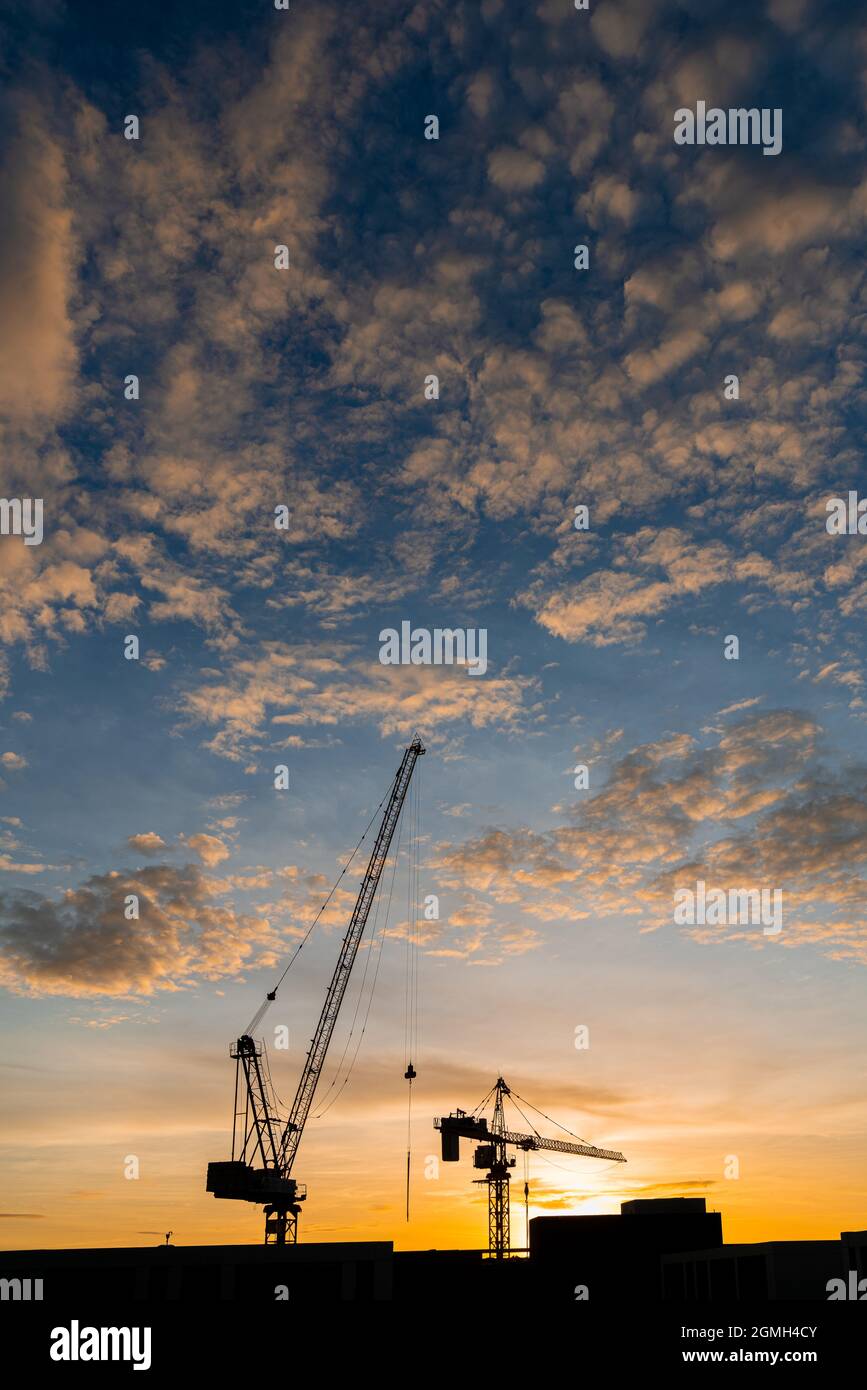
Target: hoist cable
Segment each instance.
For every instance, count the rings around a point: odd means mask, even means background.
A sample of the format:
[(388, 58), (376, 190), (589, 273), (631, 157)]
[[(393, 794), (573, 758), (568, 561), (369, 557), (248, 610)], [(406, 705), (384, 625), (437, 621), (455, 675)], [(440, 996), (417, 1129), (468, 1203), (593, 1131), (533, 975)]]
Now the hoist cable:
[(322, 1108), (314, 1118), (319, 1119), (330, 1109), (339, 1097), (348, 1082), (354, 1068), (364, 1037), (376, 988), (382, 957), (382, 947), (386, 935), (391, 906), (397, 863), (397, 854), (393, 862), (386, 912), (381, 935), (381, 943), (364, 1021), (355, 1051), (350, 1062), (349, 1068), (341, 1084), (330, 1102)]
[(411, 1133), (412, 1111), (412, 1076), (408, 1076), (408, 1083), (407, 1149), (406, 1184), (406, 1223), (410, 1221), (410, 1192), (411, 1170)]
[(245, 1035), (251, 1035), (260, 1022), (290, 969), (294, 964), (336, 891), (342, 878), (347, 872), (381, 809), (392, 793), (393, 783), (375, 810), (359, 840), (312, 921), (308, 929), (273, 988), (259, 1008), (245, 1031)]
[(320, 1111), (311, 1118), (316, 1119), (323, 1112), (321, 1108), (339, 1080), (341, 1070), (354, 1034), (368, 972), (371, 957), (377, 934), (382, 894), (377, 894), (374, 909), (373, 925), (370, 935), (370, 942), (367, 950), (350, 1029), (343, 1050), (339, 1059), (332, 1079), (327, 1091), (321, 1096), (319, 1101)]

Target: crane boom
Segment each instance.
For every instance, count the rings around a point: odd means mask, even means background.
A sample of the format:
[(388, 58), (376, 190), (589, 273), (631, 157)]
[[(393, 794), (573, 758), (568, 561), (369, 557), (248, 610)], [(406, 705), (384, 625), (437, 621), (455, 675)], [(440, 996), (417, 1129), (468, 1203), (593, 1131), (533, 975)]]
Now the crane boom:
[(290, 1173), (309, 1113), (350, 975), (380, 880), (417, 758), (426, 752), (417, 736), (406, 749), (401, 764), (395, 775), (389, 800), (331, 980), (281, 1140), (279, 1165), (285, 1177)]
[[(541, 1136), (504, 1130), (498, 1133), (488, 1128), (487, 1119), (463, 1115), (460, 1111), (455, 1115), (434, 1120), (435, 1128), (441, 1131), (444, 1135), (491, 1143), (492, 1139), (527, 1151), (545, 1150), (578, 1155), (618, 1162), (626, 1162), (622, 1153), (587, 1144), (545, 1138)], [(444, 1155), (447, 1148), (444, 1142)]]
[(591, 1145), (551, 1139), (506, 1131), (502, 1137), (506, 1143), (511, 1144), (528, 1151), (547, 1150), (621, 1162), (626, 1161), (622, 1153), (596, 1147)]

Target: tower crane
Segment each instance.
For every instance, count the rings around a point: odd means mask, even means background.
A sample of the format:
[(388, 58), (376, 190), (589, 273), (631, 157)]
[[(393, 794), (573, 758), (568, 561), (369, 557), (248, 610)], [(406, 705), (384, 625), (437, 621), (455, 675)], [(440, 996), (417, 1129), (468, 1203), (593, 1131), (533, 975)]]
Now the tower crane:
[[(615, 1162), (627, 1162), (622, 1153), (593, 1146), (582, 1141), (578, 1143), (544, 1138), (536, 1132), (532, 1134), (514, 1132), (506, 1128), (504, 1098), (517, 1099), (503, 1078), (499, 1076), (495, 1085), (472, 1114), (457, 1109), (447, 1117), (434, 1119), (434, 1127), (441, 1132), (441, 1150), (443, 1162), (459, 1161), (459, 1142), (461, 1138), (481, 1141), (474, 1154), (474, 1168), (486, 1171), (486, 1177), (474, 1181), (488, 1186), (489, 1256), (500, 1259), (510, 1255), (510, 1170), (517, 1160), (508, 1156), (507, 1147), (513, 1146), (525, 1151), (546, 1150), (603, 1159)], [(494, 1096), (494, 1109), (490, 1130), (486, 1118), (478, 1113)]]
[(248, 1028), (229, 1048), (236, 1065), (232, 1160), (208, 1163), (206, 1189), (216, 1197), (253, 1202), (265, 1207), (265, 1244), (296, 1243), (300, 1203), (307, 1198), (307, 1188), (292, 1177), (292, 1170), (351, 973), (417, 760), (426, 752), (417, 734), (405, 751), (387, 795), (387, 803), (354, 908), (342, 944), (291, 1107), (285, 1119), (280, 1114), (262, 1045), (251, 1036), (278, 990), (271, 991)]

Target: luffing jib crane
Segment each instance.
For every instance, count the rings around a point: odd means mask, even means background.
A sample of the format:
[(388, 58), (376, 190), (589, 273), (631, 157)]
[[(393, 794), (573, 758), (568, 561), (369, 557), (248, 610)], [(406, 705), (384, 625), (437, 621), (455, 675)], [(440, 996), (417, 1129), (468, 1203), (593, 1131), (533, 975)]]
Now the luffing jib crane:
[[(475, 1181), (488, 1185), (489, 1255), (498, 1258), (508, 1257), (511, 1249), (510, 1232), (509, 1169), (515, 1166), (515, 1159), (508, 1156), (506, 1147), (513, 1146), (525, 1151), (548, 1150), (603, 1159), (616, 1162), (627, 1162), (622, 1153), (601, 1148), (585, 1143), (542, 1138), (538, 1133), (529, 1134), (510, 1131), (505, 1127), (504, 1098), (513, 1094), (503, 1078), (499, 1077), (492, 1089), (472, 1114), (458, 1109), (450, 1115), (434, 1121), (434, 1127), (441, 1132), (441, 1149), (443, 1162), (453, 1162), (459, 1159), (459, 1142), (461, 1138), (481, 1141), (474, 1154), (474, 1168), (486, 1171), (486, 1177)], [(486, 1118), (478, 1114), (493, 1095), (495, 1103), (490, 1130)]]
[(300, 1204), (307, 1196), (306, 1186), (297, 1182), (291, 1173), (346, 989), (418, 757), (426, 753), (418, 735), (406, 749), (387, 796), (387, 804), (326, 995), (324, 1003), (288, 1116), (281, 1118), (261, 1045), (251, 1035), (277, 991), (267, 994), (265, 1003), (247, 1030), (229, 1049), (236, 1062), (232, 1160), (208, 1164), (206, 1189), (216, 1197), (259, 1203), (265, 1208), (265, 1243), (283, 1244), (296, 1242)]

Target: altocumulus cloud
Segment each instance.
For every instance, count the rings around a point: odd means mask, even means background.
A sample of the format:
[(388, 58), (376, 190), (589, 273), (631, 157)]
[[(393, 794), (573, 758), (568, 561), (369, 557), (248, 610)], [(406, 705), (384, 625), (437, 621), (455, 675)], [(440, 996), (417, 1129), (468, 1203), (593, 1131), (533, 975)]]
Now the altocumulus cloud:
[[(491, 828), (458, 844), (438, 844), (432, 860), (442, 883), (475, 907), (465, 920), (473, 929), (503, 908), (563, 926), (575, 921), (625, 915), (641, 930), (671, 927), (673, 894), (677, 887), (694, 887), (697, 878), (725, 887), (779, 886), (785, 892), (785, 926), (779, 942), (785, 946), (814, 945), (833, 958), (867, 962), (867, 916), (863, 908), (867, 843), (867, 768), (851, 767), (845, 773), (824, 766), (817, 755), (821, 730), (812, 718), (794, 711), (780, 710), (751, 716), (731, 726), (710, 731), (703, 747), (692, 736), (678, 735), (638, 747), (613, 764), (606, 786), (569, 810), (573, 821), (545, 831)], [(692, 932), (697, 941), (710, 942), (738, 932), (726, 928)]]
[[(245, 967), (272, 962), (280, 938), (265, 916), (239, 913), (218, 901), (224, 886), (211, 881), (195, 866), (174, 867), (162, 864), (131, 871), (95, 875), (57, 899), (28, 892), (0, 895), (0, 981), (16, 993), (76, 996), (150, 994), (181, 989), (199, 981), (235, 976)], [(125, 900), (130, 893), (139, 896), (140, 919), (125, 921)]]

